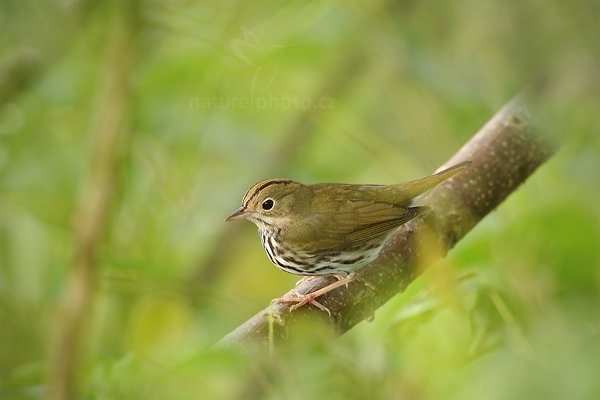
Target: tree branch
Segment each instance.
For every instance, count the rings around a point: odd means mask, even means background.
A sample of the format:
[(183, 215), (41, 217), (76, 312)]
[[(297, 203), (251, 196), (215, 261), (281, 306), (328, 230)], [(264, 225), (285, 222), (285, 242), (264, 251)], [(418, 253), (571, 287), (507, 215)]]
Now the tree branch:
[[(433, 211), (402, 226), (390, 237), (377, 259), (363, 270), (362, 277), (376, 287), (375, 291), (359, 281), (337, 289), (319, 298), (318, 301), (332, 311), (329, 320), (333, 329), (342, 334), (364, 319), (371, 317), (375, 311), (397, 293), (402, 291), (428, 266), (443, 256), (485, 216), (496, 207), (554, 153), (554, 146), (536, 133), (531, 119), (520, 100), (515, 99), (504, 107), (466, 144), (444, 166), (450, 166), (462, 161), (470, 160), (474, 163), (470, 168), (439, 186), (426, 195), (419, 203), (432, 207)], [(240, 347), (255, 343), (263, 347), (267, 344), (269, 320), (274, 321), (274, 337), (283, 341), (289, 334), (287, 327), (293, 321), (327, 318), (327, 314), (311, 306), (304, 306), (290, 313), (288, 304), (273, 303), (270, 307), (260, 312), (220, 340), (217, 345), (223, 347)], [(295, 290), (299, 293), (305, 294), (331, 283), (332, 278), (320, 277), (301, 283)], [(290, 290), (283, 298), (294, 298)]]

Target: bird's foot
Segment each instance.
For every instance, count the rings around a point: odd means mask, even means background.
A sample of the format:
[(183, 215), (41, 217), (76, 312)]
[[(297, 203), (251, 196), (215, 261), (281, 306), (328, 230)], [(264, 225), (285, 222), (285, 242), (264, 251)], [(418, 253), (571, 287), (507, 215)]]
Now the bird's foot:
[[(338, 282), (346, 279), (350, 276), (353, 276), (353, 274), (348, 274), (350, 275), (333, 275), (333, 276)], [(352, 281), (350, 280), (346, 280), (344, 284), (345, 287), (348, 288), (348, 284)]]
[(331, 318), (331, 311), (327, 307), (315, 300), (316, 296), (312, 293), (305, 294), (301, 294), (293, 290), (293, 294), (297, 297), (293, 301), (297, 302), (290, 307), (290, 311), (298, 309), (306, 304), (310, 304), (327, 313)]
[(330, 310), (322, 304), (315, 300), (316, 296), (313, 293), (303, 294), (298, 293), (294, 288), (289, 292), (293, 297), (291, 298), (286, 295), (273, 301), (280, 303), (295, 303), (288, 309), (291, 311), (310, 303), (312, 305), (316, 307), (320, 310), (326, 312), (330, 317), (331, 315)]
[(330, 310), (322, 304), (316, 301), (315, 299), (341, 286), (345, 286), (356, 279), (356, 275), (351, 275), (347, 276), (335, 276), (338, 280), (318, 290), (305, 294), (300, 294), (294, 288), (291, 292), (294, 297), (287, 299), (282, 297), (277, 301), (282, 302), (294, 302), (295, 304), (290, 307), (290, 311), (295, 310), (309, 303), (313, 305), (322, 311), (327, 312), (330, 317), (331, 315)]

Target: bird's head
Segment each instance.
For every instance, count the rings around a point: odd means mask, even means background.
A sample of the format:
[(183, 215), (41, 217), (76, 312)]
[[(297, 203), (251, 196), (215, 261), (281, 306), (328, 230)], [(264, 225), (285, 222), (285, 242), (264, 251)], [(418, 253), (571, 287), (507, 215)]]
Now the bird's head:
[(254, 222), (261, 229), (268, 229), (273, 227), (280, 228), (286, 224), (289, 220), (290, 215), (296, 212), (300, 203), (299, 198), (302, 194), (303, 190), (306, 186), (294, 181), (285, 179), (265, 179), (253, 185), (246, 193), (239, 208), (226, 218), (226, 222), (244, 218)]

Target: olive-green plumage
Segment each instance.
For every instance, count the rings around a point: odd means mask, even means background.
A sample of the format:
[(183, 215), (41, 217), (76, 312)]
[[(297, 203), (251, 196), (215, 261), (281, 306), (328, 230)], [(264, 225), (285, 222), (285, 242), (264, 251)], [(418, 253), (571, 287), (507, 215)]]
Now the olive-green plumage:
[(306, 185), (287, 179), (267, 179), (254, 184), (244, 196), (241, 207), (226, 219), (248, 218), (258, 226), (261, 239), (271, 261), (284, 270), (298, 275), (313, 275), (346, 274), (354, 272), (375, 258), (388, 235), (393, 229), (415, 217), (429, 211), (427, 207), (412, 206), (413, 199), (466, 168), (471, 162), (464, 162), (428, 177), (400, 184), (390, 185), (334, 184), (327, 183)]

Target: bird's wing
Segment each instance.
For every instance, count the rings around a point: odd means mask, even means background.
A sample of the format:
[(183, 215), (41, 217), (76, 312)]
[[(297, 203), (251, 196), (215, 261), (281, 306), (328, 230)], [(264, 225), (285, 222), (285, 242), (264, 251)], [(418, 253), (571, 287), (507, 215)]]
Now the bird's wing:
[(347, 215), (346, 234), (346, 239), (353, 244), (365, 242), (380, 236), (422, 214), (429, 211), (429, 207), (403, 207), (388, 203), (382, 202), (373, 202), (360, 200), (352, 201), (352, 215)]
[(305, 222), (300, 231), (302, 236), (295, 239), (310, 244), (312, 248), (316, 247), (323, 251), (335, 249), (341, 249), (354, 246), (386, 234), (393, 229), (414, 218), (429, 211), (429, 207), (417, 207), (401, 206), (388, 203), (357, 199), (348, 201), (347, 207), (343, 207), (344, 211), (322, 211), (311, 215)]
[(428, 212), (430, 207), (411, 207), (407, 204), (395, 204), (391, 202), (373, 200), (364, 197), (374, 197), (369, 193), (363, 193), (374, 187), (370, 185), (359, 188), (344, 184), (341, 190), (337, 186), (335, 192), (324, 192), (328, 187), (319, 188), (322, 194), (327, 194), (326, 201), (321, 201), (319, 207), (313, 207), (310, 212), (295, 229), (288, 229), (286, 233), (294, 243), (302, 243), (308, 249), (318, 249), (323, 251), (344, 249), (369, 241), (385, 234), (417, 216)]

